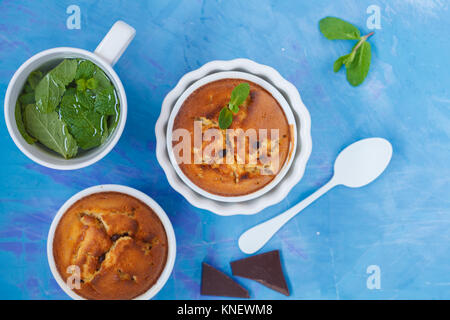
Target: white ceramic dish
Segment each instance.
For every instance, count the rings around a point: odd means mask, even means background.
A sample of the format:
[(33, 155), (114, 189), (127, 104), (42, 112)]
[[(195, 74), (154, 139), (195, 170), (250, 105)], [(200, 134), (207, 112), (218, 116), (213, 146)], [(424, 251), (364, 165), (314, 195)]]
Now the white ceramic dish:
[[(230, 202), (238, 202), (247, 201), (259, 197), (268, 192), (280, 182), (287, 172), (293, 160), (293, 156), (295, 153), (297, 142), (297, 138), (296, 121), (289, 105), (286, 100), (276, 88), (266, 81), (252, 74), (243, 72), (232, 71), (230, 72), (220, 72), (209, 75), (200, 79), (190, 86), (178, 99), (172, 111), (168, 122), (166, 136), (167, 151), (170, 159), (175, 170), (182, 180), (192, 189), (203, 196), (217, 201)], [(264, 187), (250, 194), (239, 196), (231, 196), (229, 197), (216, 195), (202, 189), (193, 183), (183, 172), (177, 163), (175, 156), (172, 149), (172, 133), (174, 120), (184, 102), (194, 91), (210, 82), (216, 81), (222, 79), (241, 79), (250, 81), (259, 85), (270, 93), (276, 99), (283, 110), (289, 125), (293, 127), (290, 147), (289, 152), (291, 156), (287, 159), (274, 179)]]
[(48, 236), (47, 243), (47, 252), (48, 262), (52, 273), (55, 279), (64, 292), (74, 299), (79, 300), (86, 299), (77, 294), (66, 284), (57, 270), (53, 254), (53, 244), (54, 234), (60, 220), (66, 211), (77, 201), (91, 194), (103, 192), (117, 192), (126, 194), (136, 198), (147, 205), (157, 214), (163, 225), (167, 236), (168, 244), (168, 252), (166, 264), (157, 282), (147, 291), (134, 299), (139, 300), (147, 300), (151, 298), (159, 292), (165, 284), (171, 273), (174, 265), (176, 254), (176, 241), (174, 231), (171, 223), (168, 217), (162, 208), (151, 198), (142, 192), (132, 188), (120, 185), (99, 185), (88, 188), (77, 193), (64, 203), (57, 213), (51, 225)]
[[(296, 88), (286, 80), (274, 69), (247, 59), (237, 59), (228, 61), (212, 61), (195, 70), (184, 75), (173, 90), (168, 93), (163, 102), (160, 116), (155, 128), (157, 142), (156, 153), (158, 161), (163, 169), (171, 186), (188, 200), (194, 206), (211, 211), (219, 215), (254, 214), (283, 200), (289, 192), (301, 179), (311, 152), (312, 144), (310, 133), (311, 122), (309, 113), (304, 105)], [(278, 90), (290, 106), (297, 126), (297, 146), (291, 164), (284, 177), (268, 192), (254, 199), (238, 202), (228, 202), (211, 199), (200, 194), (183, 181), (172, 164), (167, 147), (167, 131), (171, 114), (177, 102), (189, 87), (199, 80), (208, 76), (223, 71), (236, 71), (248, 73), (263, 79)]]
[[(43, 51), (33, 56), (20, 66), (13, 76), (8, 86), (5, 97), (4, 108), (6, 124), (10, 135), (17, 147), (30, 159), (44, 166), (55, 169), (64, 170), (72, 170), (88, 166), (98, 161), (111, 151), (118, 141), (123, 131), (125, 125), (127, 114), (127, 101), (125, 92), (120, 79), (112, 67), (120, 57), (135, 35), (135, 31), (132, 27), (121, 21), (117, 21), (113, 26), (105, 37), (98, 46), (94, 53), (82, 49), (65, 47), (55, 48)], [(112, 82), (117, 92), (120, 103), (120, 118), (116, 128), (105, 143), (98, 147), (84, 152), (72, 159), (65, 159), (61, 156), (36, 144), (31, 145), (27, 143), (18, 130), (15, 117), (15, 106), (19, 95), (30, 73), (44, 65), (60, 60), (65, 58), (83, 58), (91, 61), (100, 67), (106, 74)]]

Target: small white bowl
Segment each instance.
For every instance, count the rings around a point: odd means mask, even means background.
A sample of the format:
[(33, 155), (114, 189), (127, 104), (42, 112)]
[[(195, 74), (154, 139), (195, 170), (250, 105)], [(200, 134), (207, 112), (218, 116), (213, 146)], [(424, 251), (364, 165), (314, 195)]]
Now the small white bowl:
[[(127, 114), (127, 101), (125, 91), (119, 77), (112, 67), (124, 51), (135, 35), (135, 31), (132, 27), (121, 21), (117, 21), (113, 26), (94, 52), (90, 52), (83, 49), (64, 47), (49, 49), (41, 52), (33, 56), (23, 63), (15, 73), (10, 81), (6, 92), (4, 105), (5, 119), (9, 133), (14, 142), (21, 151), (30, 159), (44, 166), (55, 169), (64, 170), (70, 170), (82, 168), (90, 165), (96, 162), (109, 153), (118, 141), (123, 131), (125, 125)], [(115, 87), (120, 103), (120, 119), (114, 131), (110, 136), (107, 141), (100, 146), (87, 151), (71, 159), (65, 159), (61, 156), (42, 147), (36, 143), (32, 145), (27, 143), (18, 130), (15, 117), (15, 110), (16, 102), (29, 75), (33, 71), (38, 69), (42, 66), (66, 58), (81, 58), (89, 60), (98, 66), (104, 71)]]
[[(180, 177), (189, 187), (203, 196), (217, 201), (230, 202), (238, 202), (247, 201), (259, 197), (268, 192), (280, 182), (287, 172), (293, 160), (293, 155), (295, 153), (297, 142), (297, 130), (295, 118), (287, 101), (276, 88), (266, 81), (252, 74), (238, 71), (232, 71), (230, 72), (220, 72), (209, 75), (197, 81), (188, 88), (178, 99), (171, 113), (168, 123), (166, 137), (167, 135), (167, 145), (169, 157), (175, 170)], [(252, 193), (240, 196), (222, 196), (210, 193), (202, 189), (192, 182), (183, 172), (177, 163), (172, 146), (172, 134), (174, 121), (181, 107), (187, 98), (197, 89), (207, 84), (222, 79), (241, 79), (250, 81), (257, 84), (269, 92), (277, 101), (283, 110), (289, 125), (293, 127), (291, 140), (289, 150), (289, 155), (279, 172), (272, 181), (262, 188)]]
[(86, 300), (74, 292), (65, 282), (58, 271), (55, 262), (53, 254), (53, 245), (54, 235), (59, 222), (64, 214), (74, 203), (83, 198), (92, 194), (103, 192), (116, 192), (129, 195), (141, 201), (150, 207), (156, 214), (162, 223), (166, 233), (168, 244), (168, 253), (166, 263), (162, 272), (156, 283), (144, 293), (133, 299), (136, 300), (146, 300), (150, 299), (160, 291), (167, 281), (173, 269), (176, 255), (176, 241), (174, 231), (171, 223), (168, 217), (162, 208), (151, 198), (140, 191), (126, 186), (118, 185), (98, 185), (83, 190), (79, 192), (66, 201), (58, 211), (52, 222), (48, 235), (47, 244), (47, 256), (49, 265), (52, 273), (55, 279), (64, 292), (69, 295), (72, 299), (81, 300)]
[[(227, 216), (241, 214), (247, 215), (256, 213), (283, 200), (294, 186), (301, 180), (312, 149), (312, 143), (310, 134), (311, 122), (310, 116), (300, 97), (298, 90), (274, 69), (247, 59), (237, 59), (228, 61), (212, 61), (195, 70), (188, 73), (181, 78), (173, 90), (168, 93), (163, 102), (160, 116), (157, 121), (155, 129), (157, 143), (156, 150), (157, 159), (164, 171), (170, 185), (178, 192), (184, 196), (189, 203), (199, 208), (207, 210), (217, 214)], [(233, 71), (242, 72), (253, 75), (267, 82), (272, 86), (282, 95), (289, 105), (295, 119), (297, 136), (297, 146), (292, 161), (283, 178), (274, 185), (270, 191), (250, 200), (229, 202), (216, 200), (201, 194), (183, 180), (172, 163), (167, 141), (167, 135), (172, 112), (180, 98), (194, 83), (206, 77), (224, 71)]]

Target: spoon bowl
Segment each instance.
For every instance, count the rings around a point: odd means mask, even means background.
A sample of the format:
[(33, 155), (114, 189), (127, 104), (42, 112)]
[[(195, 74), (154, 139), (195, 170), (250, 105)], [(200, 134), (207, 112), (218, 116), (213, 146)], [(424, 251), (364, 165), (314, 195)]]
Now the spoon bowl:
[(334, 177), (337, 183), (354, 188), (365, 186), (374, 180), (385, 170), (391, 159), (392, 155), (392, 146), (387, 140), (380, 138), (368, 138), (356, 142), (345, 148), (338, 156), (334, 165)]

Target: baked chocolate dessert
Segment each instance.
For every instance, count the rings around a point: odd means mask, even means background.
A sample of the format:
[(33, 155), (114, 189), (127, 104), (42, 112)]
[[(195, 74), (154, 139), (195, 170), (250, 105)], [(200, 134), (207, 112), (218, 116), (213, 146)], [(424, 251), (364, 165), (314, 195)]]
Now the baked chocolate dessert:
[(77, 294), (88, 299), (132, 299), (147, 291), (157, 280), (162, 272), (166, 263), (168, 251), (167, 237), (162, 223), (154, 211), (140, 200), (125, 194), (114, 192), (104, 192), (90, 195), (78, 201), (68, 209), (61, 219), (56, 229), (53, 244), (53, 253), (57, 269), (64, 281), (73, 276), (74, 269), (78, 269), (80, 278), (79, 289), (73, 289)]

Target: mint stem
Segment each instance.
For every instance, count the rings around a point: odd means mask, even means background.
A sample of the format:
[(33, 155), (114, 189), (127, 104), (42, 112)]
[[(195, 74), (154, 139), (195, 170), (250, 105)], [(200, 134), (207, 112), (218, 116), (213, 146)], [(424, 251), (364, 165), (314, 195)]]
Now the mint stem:
[(373, 31), (368, 34), (362, 37), (361, 38), (357, 45), (356, 46), (352, 51), (352, 52), (356, 52), (358, 49), (362, 44), (364, 42), (371, 36), (375, 33)]

